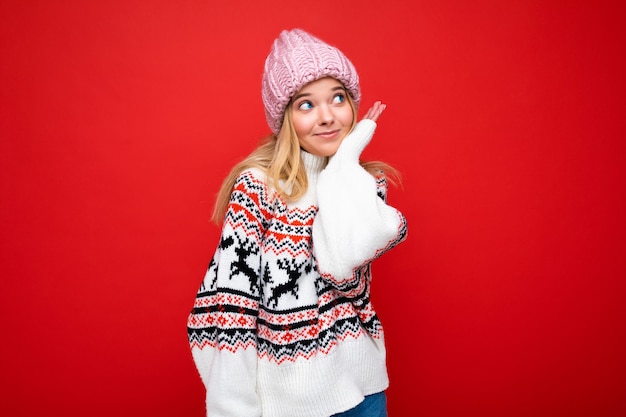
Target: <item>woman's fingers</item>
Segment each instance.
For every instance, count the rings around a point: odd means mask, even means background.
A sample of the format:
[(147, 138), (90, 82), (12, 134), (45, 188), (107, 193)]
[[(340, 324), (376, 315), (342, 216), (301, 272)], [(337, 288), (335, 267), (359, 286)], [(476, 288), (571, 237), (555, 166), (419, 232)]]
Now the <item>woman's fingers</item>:
[(374, 121), (377, 121), (386, 107), (387, 106), (380, 101), (376, 101), (368, 110), (364, 117), (364, 119), (370, 119)]

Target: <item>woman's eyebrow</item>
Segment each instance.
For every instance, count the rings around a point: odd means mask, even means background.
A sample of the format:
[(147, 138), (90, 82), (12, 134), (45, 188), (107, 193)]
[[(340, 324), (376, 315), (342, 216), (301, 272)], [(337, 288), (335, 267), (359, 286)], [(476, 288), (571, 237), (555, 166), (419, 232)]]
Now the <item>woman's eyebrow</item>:
[(302, 97), (310, 96), (312, 94), (310, 93), (300, 93), (302, 94), (298, 94), (293, 97), (292, 100), (294, 102), (298, 99)]
[[(300, 98), (303, 97), (311, 96), (311, 93), (302, 93), (294, 96), (292, 99), (294, 102)], [(342, 86), (336, 86), (330, 89), (331, 92), (339, 91), (343, 91), (346, 92), (347, 90)]]

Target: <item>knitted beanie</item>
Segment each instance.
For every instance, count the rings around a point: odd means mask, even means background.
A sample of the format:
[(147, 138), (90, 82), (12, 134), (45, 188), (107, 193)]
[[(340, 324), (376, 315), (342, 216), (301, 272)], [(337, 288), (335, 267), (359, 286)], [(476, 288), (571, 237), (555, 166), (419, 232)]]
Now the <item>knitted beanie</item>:
[(300, 29), (294, 29), (290, 31), (283, 31), (274, 42), (270, 52), (266, 59), (262, 81), (262, 96), (267, 122), (272, 131), (276, 134), (281, 128), (285, 109), (292, 97), (303, 87), (310, 82), (329, 76), (339, 80), (345, 87), (358, 107), (360, 99), (360, 89), (358, 75), (354, 66), (341, 51), (304, 31)]

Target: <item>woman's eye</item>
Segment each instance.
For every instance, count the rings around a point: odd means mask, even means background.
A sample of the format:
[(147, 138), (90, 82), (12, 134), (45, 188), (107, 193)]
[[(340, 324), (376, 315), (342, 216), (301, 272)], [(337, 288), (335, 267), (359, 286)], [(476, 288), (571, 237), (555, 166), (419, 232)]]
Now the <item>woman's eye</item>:
[(341, 93), (337, 94), (333, 97), (333, 103), (341, 103), (345, 101), (345, 95)]
[(312, 104), (310, 102), (304, 101), (306, 102), (303, 102), (297, 107), (301, 110), (310, 110), (312, 108)]

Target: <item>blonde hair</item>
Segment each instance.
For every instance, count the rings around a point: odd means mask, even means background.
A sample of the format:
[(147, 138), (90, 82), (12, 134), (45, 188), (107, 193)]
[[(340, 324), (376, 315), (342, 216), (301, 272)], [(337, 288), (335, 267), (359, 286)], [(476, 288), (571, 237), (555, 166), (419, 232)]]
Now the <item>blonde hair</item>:
[[(250, 168), (256, 168), (264, 172), (273, 187), (286, 202), (296, 201), (306, 193), (308, 186), (308, 180), (304, 165), (301, 158), (301, 150), (292, 119), (292, 103), (290, 102), (286, 108), (283, 118), (283, 124), (278, 134), (272, 134), (263, 138), (259, 146), (243, 160), (233, 167), (222, 183), (217, 195), (211, 218), (214, 223), (221, 225), (228, 207), (234, 185), (241, 173)], [(381, 161), (373, 161), (367, 162), (361, 161), (361, 165), (374, 176), (384, 175), (394, 185), (400, 184), (401, 179), (400, 174), (396, 169)], [(353, 98), (347, 95), (353, 114), (352, 129), (356, 123), (357, 111)]]

